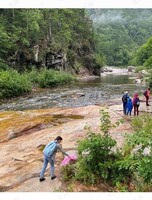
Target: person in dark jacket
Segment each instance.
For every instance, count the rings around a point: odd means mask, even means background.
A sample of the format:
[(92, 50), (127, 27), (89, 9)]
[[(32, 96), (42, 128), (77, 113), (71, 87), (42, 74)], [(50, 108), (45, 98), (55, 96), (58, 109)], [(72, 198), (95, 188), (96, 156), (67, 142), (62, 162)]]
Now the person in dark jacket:
[(123, 108), (123, 112), (126, 116), (127, 113), (126, 112), (127, 106), (128, 96), (129, 98), (127, 90), (122, 97)]
[[(63, 154), (67, 156), (71, 159), (69, 155), (65, 152), (63, 151), (61, 146), (60, 144), (62, 140), (62, 137), (60, 136), (59, 135), (56, 139), (47, 145), (46, 144), (46, 148), (43, 150), (44, 156), (44, 163), (42, 169), (40, 173), (40, 180), (39, 178), (40, 182), (41, 182), (45, 180), (44, 175), (45, 172), (48, 164), (49, 162), (51, 167), (50, 168), (51, 180), (55, 179), (57, 177), (54, 174), (54, 165), (55, 157), (57, 150), (60, 150)], [(48, 145), (52, 146), (51, 153), (49, 152), (47, 147), (50, 146)]]

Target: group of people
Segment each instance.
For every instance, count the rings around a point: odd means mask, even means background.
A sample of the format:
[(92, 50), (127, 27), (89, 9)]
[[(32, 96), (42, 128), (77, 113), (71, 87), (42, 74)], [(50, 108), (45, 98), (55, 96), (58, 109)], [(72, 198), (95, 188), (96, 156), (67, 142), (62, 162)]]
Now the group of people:
[[(128, 93), (127, 90), (122, 97), (123, 109), (123, 113), (126, 115), (131, 115), (132, 113), (132, 108), (134, 111), (134, 116), (137, 115), (139, 115), (139, 111), (140, 101), (138, 94), (139, 93), (135, 93), (133, 97), (133, 98), (132, 100)], [(144, 94), (146, 101), (146, 106), (149, 106), (150, 89), (151, 88), (147, 88), (143, 94)]]

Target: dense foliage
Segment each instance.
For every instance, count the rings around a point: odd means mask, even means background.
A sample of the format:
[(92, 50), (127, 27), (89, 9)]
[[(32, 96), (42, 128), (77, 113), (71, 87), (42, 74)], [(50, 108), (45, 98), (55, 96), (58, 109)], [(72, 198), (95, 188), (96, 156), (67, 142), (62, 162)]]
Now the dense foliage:
[[(148, 66), (152, 60), (149, 55), (149, 49), (145, 51), (146, 46), (151, 44), (150, 39), (152, 31), (152, 9), (70, 9), (0, 9), (0, 21), (1, 25), (0, 30), (0, 68), (4, 70), (8, 66), (23, 71), (28, 68), (30, 68), (32, 63), (38, 67), (45, 66), (55, 68), (57, 63), (53, 61), (56, 55), (63, 56), (63, 62), (62, 64), (63, 70), (71, 70), (71, 66), (75, 72), (79, 72), (84, 67), (88, 68), (91, 71), (98, 66), (109, 65), (122, 66), (130, 64), (138, 64)], [(134, 56), (138, 48), (145, 43), (149, 39), (148, 43), (140, 49), (136, 59)], [(143, 51), (145, 55), (141, 55)]]
[(88, 17), (84, 9), (0, 9), (0, 25), (1, 23), (0, 32), (0, 68), (12, 67), (18, 70), (23, 71), (26, 69), (30, 69), (32, 64), (38, 67), (47, 66), (55, 69), (61, 57), (63, 62), (59, 68), (66, 68), (67, 71), (71, 67), (76, 72), (80, 69), (76, 66), (90, 68), (94, 68), (95, 64), (93, 37), (92, 30), (92, 21)]
[(134, 54), (139, 47), (147, 41), (147, 39), (151, 37), (152, 33), (152, 9), (89, 9), (89, 13), (94, 23), (95, 36), (95, 40), (96, 54), (101, 54), (106, 65), (123, 66), (136, 63), (132, 61)]
[(7, 70), (4, 70), (0, 71), (0, 99), (3, 98), (14, 97), (18, 96), (31, 92), (33, 87), (38, 87), (45, 88), (57, 86), (70, 83), (75, 80), (75, 77), (65, 72), (61, 72), (53, 70), (47, 69), (40, 69), (42, 70), (32, 69), (30, 72), (20, 73), (15, 70), (11, 69)]
[(135, 57), (134, 58), (134, 63), (138, 65), (143, 65), (145, 68), (150, 69), (152, 68), (152, 37), (150, 37), (146, 42), (146, 43), (141, 46), (136, 53)]
[(13, 70), (10, 70), (6, 71), (1, 71), (0, 74), (0, 98), (8, 97), (12, 97), (19, 96), (23, 94), (31, 91), (31, 85), (29, 79), (28, 81), (28, 77), (20, 74), (17, 71)]
[(152, 179), (152, 172), (151, 168), (152, 160), (152, 123), (152, 118), (149, 114), (138, 117), (132, 120), (132, 125), (135, 131), (131, 134), (126, 134), (125, 143), (124, 147), (122, 149), (118, 149), (115, 140), (110, 136), (109, 131), (112, 126), (111, 123), (108, 112), (101, 110), (101, 122), (100, 126), (102, 131), (101, 133), (96, 133), (88, 129), (87, 136), (82, 140), (78, 142), (78, 159), (77, 163), (73, 165), (69, 165), (63, 168), (63, 175), (66, 180), (72, 179), (77, 180), (86, 184), (99, 184), (106, 181), (111, 187), (111, 191), (151, 191)]

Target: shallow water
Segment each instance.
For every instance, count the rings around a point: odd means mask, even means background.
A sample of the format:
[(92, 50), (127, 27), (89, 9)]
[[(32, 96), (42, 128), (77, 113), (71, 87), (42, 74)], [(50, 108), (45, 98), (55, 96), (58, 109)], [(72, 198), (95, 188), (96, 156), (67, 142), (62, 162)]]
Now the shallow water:
[(14, 100), (9, 100), (4, 103), (1, 103), (0, 108), (1, 111), (8, 110), (19, 110), (36, 109), (56, 107), (77, 107), (89, 105), (94, 104), (102, 104), (111, 99), (120, 98), (120, 101), (124, 91), (128, 91), (131, 97), (132, 97), (135, 92), (142, 93), (145, 88), (145, 85), (137, 84), (134, 83), (134, 78), (135, 74), (131, 74), (124, 70), (118, 69), (120, 70), (115, 71), (112, 73), (103, 74), (103, 75), (92, 80), (85, 81), (81, 81), (77, 83), (53, 89), (44, 89), (26, 96), (17, 98)]

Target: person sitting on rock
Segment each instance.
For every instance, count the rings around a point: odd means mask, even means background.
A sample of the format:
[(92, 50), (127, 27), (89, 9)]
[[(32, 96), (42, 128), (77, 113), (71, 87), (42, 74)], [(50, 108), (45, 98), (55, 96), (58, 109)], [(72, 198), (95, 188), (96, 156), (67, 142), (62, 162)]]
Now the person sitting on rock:
[(50, 164), (50, 168), (51, 180), (55, 179), (57, 177), (54, 174), (54, 166), (55, 156), (58, 149), (65, 155), (69, 157), (71, 159), (69, 155), (65, 152), (62, 149), (61, 144), (60, 146), (62, 139), (61, 135), (60, 137), (59, 135), (55, 140), (51, 142), (47, 145), (46, 146), (43, 151), (44, 155), (44, 163), (42, 169), (40, 173), (40, 177), (39, 181), (41, 182), (45, 180), (44, 176), (45, 170), (46, 172), (46, 168), (48, 164), (49, 162)]

